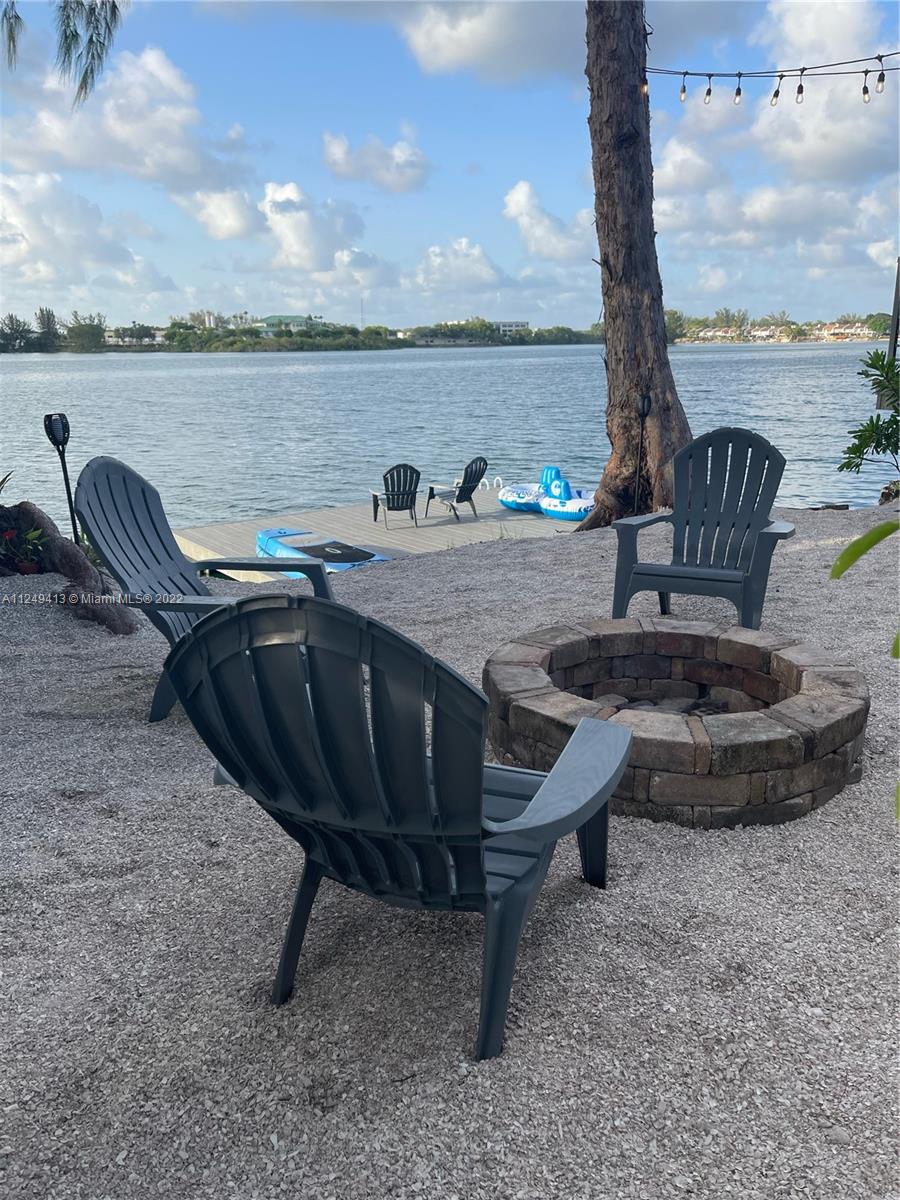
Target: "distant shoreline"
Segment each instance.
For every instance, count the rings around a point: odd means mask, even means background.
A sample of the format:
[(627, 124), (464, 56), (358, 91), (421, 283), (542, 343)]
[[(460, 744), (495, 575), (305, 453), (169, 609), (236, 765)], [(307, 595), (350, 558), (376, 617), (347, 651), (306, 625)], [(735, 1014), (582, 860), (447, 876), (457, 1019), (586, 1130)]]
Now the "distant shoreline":
[[(377, 347), (337, 347), (303, 348), (250, 344), (244, 348), (176, 349), (169, 346), (112, 346), (90, 351), (78, 351), (62, 349), (55, 351), (30, 351), (0, 354), (0, 358), (47, 357), (69, 354), (78, 356), (120, 354), (161, 354), (165, 355), (283, 353), (311, 354), (392, 350), (501, 349), (518, 349), (533, 350), (545, 347), (603, 346), (605, 342), (542, 342), (537, 345), (451, 341), (440, 345), (418, 345), (407, 343)], [(705, 339), (678, 339), (669, 347), (720, 347), (751, 346), (757, 348), (864, 345), (888, 341), (887, 335), (876, 335), (870, 338), (824, 339), (799, 339), (795, 341), (766, 341), (750, 339), (719, 340)]]

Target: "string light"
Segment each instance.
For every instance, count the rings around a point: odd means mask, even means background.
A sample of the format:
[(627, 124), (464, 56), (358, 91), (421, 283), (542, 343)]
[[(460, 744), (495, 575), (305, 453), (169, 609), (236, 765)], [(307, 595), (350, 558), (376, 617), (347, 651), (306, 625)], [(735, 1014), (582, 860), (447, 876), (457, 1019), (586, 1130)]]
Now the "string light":
[(874, 61), (878, 63), (878, 73), (874, 91), (879, 94), (885, 90), (886, 73), (900, 71), (900, 66), (884, 66), (884, 60), (900, 56), (900, 50), (887, 53), (874, 54), (867, 57), (839, 62), (761, 71), (711, 72), (655, 67), (647, 67), (641, 85), (642, 94), (649, 95), (648, 75), (652, 74), (680, 76), (679, 99), (683, 104), (687, 97), (687, 78), (707, 78), (707, 85), (703, 100), (706, 106), (712, 102), (712, 79), (737, 79), (732, 103), (739, 105), (743, 99), (743, 79), (772, 79), (778, 81), (770, 98), (770, 107), (776, 107), (780, 99), (783, 81), (788, 78), (797, 79), (795, 99), (796, 104), (804, 104), (806, 77), (813, 78), (825, 76), (862, 76), (867, 104), (871, 98), (867, 82), (867, 74), (875, 72), (876, 68), (862, 65)]
[(871, 99), (867, 81), (869, 70), (867, 69), (864, 74), (864, 80), (862, 90), (862, 99), (865, 104), (869, 104)]

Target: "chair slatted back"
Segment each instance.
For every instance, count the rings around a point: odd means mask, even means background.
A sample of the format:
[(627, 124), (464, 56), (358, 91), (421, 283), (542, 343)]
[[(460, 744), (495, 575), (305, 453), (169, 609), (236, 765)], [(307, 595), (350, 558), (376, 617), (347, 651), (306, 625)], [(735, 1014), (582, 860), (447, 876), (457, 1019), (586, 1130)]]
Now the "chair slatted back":
[(384, 491), (384, 505), (390, 511), (406, 511), (414, 507), (421, 476), (419, 470), (409, 464), (402, 463), (394, 466), (384, 473), (383, 479)]
[(470, 501), (486, 472), (488, 464), (486, 458), (478, 456), (472, 459), (467, 465), (464, 470), (462, 481), (458, 489), (455, 500), (456, 503), (464, 503)]
[[(331, 601), (284, 595), (249, 598), (205, 616), (172, 650), (165, 665), (178, 697), (208, 748), (230, 775), (336, 879), (352, 887), (408, 907), (482, 908), (485, 888), (481, 825), (487, 701), (482, 693), (422, 648), (381, 623)], [(431, 758), (427, 753), (427, 715), (431, 717)]]
[[(112, 576), (125, 592), (154, 595), (209, 595), (208, 591), (178, 546), (168, 522), (158, 493), (149, 482), (122, 462), (110, 457), (96, 457), (87, 463), (79, 476), (74, 499), (76, 512), (91, 544)], [(172, 644), (197, 621), (198, 613), (146, 610), (149, 618)]]
[(767, 525), (785, 465), (785, 458), (766, 439), (751, 431), (738, 428), (720, 428), (695, 440), (674, 455), (673, 565), (721, 568), (746, 571), (749, 567), (759, 531)]

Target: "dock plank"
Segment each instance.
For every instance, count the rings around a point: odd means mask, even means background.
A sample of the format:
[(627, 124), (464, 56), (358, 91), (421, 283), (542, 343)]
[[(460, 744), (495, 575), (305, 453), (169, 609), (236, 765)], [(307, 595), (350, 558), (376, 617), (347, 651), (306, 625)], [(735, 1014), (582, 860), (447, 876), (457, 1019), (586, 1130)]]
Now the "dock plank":
[[(544, 537), (571, 533), (575, 523), (554, 520), (539, 514), (513, 512), (500, 506), (497, 500), (497, 489), (480, 489), (474, 499), (480, 515), (477, 519), (464, 507), (457, 522), (443, 506), (432, 501), (429, 517), (424, 519), (424, 499), (419, 503), (417, 528), (405, 513), (388, 514), (389, 526), (386, 530), (382, 519), (373, 523), (371, 503), (266, 514), (239, 521), (219, 522), (175, 529), (174, 534), (184, 553), (191, 559), (256, 557), (256, 535), (260, 529), (282, 527), (312, 531), (325, 537), (377, 550), (392, 557), (440, 551), (459, 546), (506, 538)], [(274, 582), (280, 575), (270, 572), (227, 572), (230, 577), (246, 582)]]

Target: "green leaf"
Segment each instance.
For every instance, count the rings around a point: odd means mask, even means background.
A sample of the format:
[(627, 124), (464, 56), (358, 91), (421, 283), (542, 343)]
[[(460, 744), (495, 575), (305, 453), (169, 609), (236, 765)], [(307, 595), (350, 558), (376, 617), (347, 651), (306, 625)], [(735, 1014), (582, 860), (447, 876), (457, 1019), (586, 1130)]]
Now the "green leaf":
[(891, 652), (892, 657), (900, 660), (900, 632), (899, 630), (893, 642)]
[(883, 540), (900, 529), (900, 519), (895, 518), (885, 522), (882, 522), (848, 544), (836, 560), (831, 571), (831, 578), (840, 578), (858, 559)]

